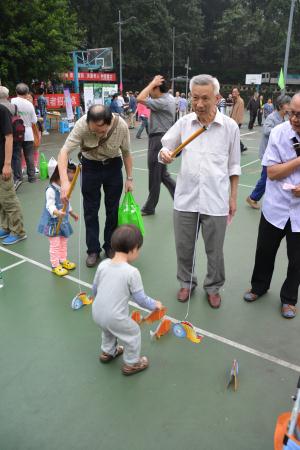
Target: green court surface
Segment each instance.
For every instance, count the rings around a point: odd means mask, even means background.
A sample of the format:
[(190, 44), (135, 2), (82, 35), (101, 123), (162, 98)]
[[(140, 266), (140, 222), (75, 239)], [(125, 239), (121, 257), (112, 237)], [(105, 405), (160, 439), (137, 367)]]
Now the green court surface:
[[(202, 287), (206, 265), (202, 240), (199, 238), (196, 269), (199, 285), (191, 300), (188, 320), (201, 330), (204, 336), (202, 343), (197, 345), (177, 338), (171, 333), (155, 342), (150, 340), (149, 330), (156, 326), (142, 325), (142, 352), (150, 358), (150, 367), (146, 372), (127, 378), (121, 374), (121, 359), (104, 366), (99, 363), (100, 332), (92, 320), (90, 306), (74, 312), (70, 307), (71, 299), (79, 292), (78, 277), (83, 281), (82, 286), (89, 291), (95, 271), (85, 267), (85, 241), (83, 220), (79, 237), (80, 224), (74, 224), (74, 233), (69, 242), (69, 257), (76, 262), (80, 259), (80, 268), (75, 269), (69, 278), (60, 279), (49, 272), (48, 241), (35, 231), (43, 205), (46, 182), (39, 181), (35, 185), (24, 183), (18, 191), (24, 214), (28, 239), (8, 248), (0, 247), (0, 258), (5, 286), (0, 291), (0, 387), (1, 391), (0, 414), (0, 450), (118, 450), (177, 450), (181, 449), (198, 450), (272, 450), (276, 419), (280, 413), (291, 409), (291, 396), (294, 392), (300, 371), (299, 317), (289, 322), (280, 316), (279, 291), (286, 272), (287, 263), (285, 244), (279, 250), (272, 286), (268, 294), (253, 305), (242, 301), (242, 294), (249, 286), (252, 271), (260, 212), (250, 209), (245, 201), (260, 174), (258, 150), (261, 128), (257, 127), (250, 133), (245, 126), (241, 131), (243, 143), (249, 148), (240, 158), (243, 172), (240, 181), (238, 211), (233, 223), (228, 228), (224, 250), (226, 265), (226, 283), (222, 292), (222, 306), (220, 310), (212, 310), (207, 303)], [(166, 189), (162, 186), (160, 202), (155, 215), (145, 218), (146, 235), (140, 258), (136, 263), (142, 274), (145, 290), (149, 295), (159, 298), (168, 308), (168, 315), (175, 320), (184, 320), (188, 306), (177, 302), (176, 262), (172, 218), (172, 203)], [(141, 205), (147, 196), (147, 138), (137, 141), (132, 133), (132, 149), (134, 153), (135, 198)], [(56, 155), (65, 137), (52, 133), (43, 142), (42, 149), (48, 158)], [(240, 367), (238, 391), (226, 390), (226, 384), (233, 359), (237, 359)], [(73, 210), (80, 212), (80, 193), (78, 185), (72, 197)], [(176, 175), (180, 163), (178, 159), (169, 169)], [(103, 225), (103, 206), (99, 214)]]

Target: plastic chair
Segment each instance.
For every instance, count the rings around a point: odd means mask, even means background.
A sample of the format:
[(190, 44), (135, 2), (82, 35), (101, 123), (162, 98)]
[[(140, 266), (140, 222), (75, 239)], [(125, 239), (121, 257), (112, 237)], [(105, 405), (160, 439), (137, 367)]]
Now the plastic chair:
[(70, 130), (68, 122), (64, 121), (60, 121), (59, 124), (59, 131), (61, 134), (68, 133)]

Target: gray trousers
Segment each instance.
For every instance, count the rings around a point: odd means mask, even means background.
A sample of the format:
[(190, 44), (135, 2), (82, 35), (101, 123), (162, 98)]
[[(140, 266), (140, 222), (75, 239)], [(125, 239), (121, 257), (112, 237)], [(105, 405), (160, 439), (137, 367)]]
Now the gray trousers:
[[(204, 290), (209, 294), (216, 294), (225, 282), (225, 274), (223, 252), (223, 247), (227, 222), (227, 216), (211, 216), (200, 214), (199, 223), (204, 241), (207, 258), (207, 273), (203, 285)], [(177, 277), (182, 288), (190, 288), (192, 271), (194, 250), (198, 237), (199, 229), (197, 230), (198, 213), (194, 212), (181, 212), (174, 209), (174, 225), (175, 239), (177, 258)], [(197, 286), (197, 278), (194, 273), (192, 280), (192, 286)]]
[(170, 175), (167, 169), (167, 166), (158, 162), (158, 153), (162, 147), (161, 140), (163, 133), (159, 134), (161, 135), (149, 136), (148, 159), (149, 181), (149, 193), (148, 198), (146, 202), (142, 208), (143, 211), (150, 213), (154, 213), (159, 199), (161, 182), (165, 185), (173, 199), (176, 185), (175, 181)]
[(118, 341), (119, 339), (124, 345), (124, 351), (123, 355), (124, 363), (131, 365), (136, 363), (140, 360), (141, 344), (141, 334), (139, 325), (129, 317), (125, 317), (121, 319), (115, 318), (108, 321), (101, 321), (102, 335), (102, 343), (101, 347), (102, 351), (114, 356), (116, 352)]

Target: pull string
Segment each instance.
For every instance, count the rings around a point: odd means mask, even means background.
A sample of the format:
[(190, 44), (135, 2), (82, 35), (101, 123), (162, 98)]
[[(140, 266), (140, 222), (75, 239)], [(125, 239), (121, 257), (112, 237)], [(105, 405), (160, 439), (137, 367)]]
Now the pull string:
[(81, 242), (82, 222), (82, 194), (81, 196), (82, 188), (82, 170), (80, 170), (79, 177), (80, 192), (79, 195), (79, 230), (78, 249), (78, 273), (79, 279), (78, 283), (79, 291), (80, 293), (82, 291), (81, 280)]
[(187, 307), (187, 311), (184, 320), (185, 320), (188, 318), (190, 306), (191, 292), (193, 281), (194, 272), (195, 268), (196, 252), (196, 246), (198, 237), (200, 221), (200, 212), (198, 212), (197, 219), (197, 223), (195, 237), (194, 249), (193, 256), (192, 268), (190, 281), (189, 290), (189, 295)]

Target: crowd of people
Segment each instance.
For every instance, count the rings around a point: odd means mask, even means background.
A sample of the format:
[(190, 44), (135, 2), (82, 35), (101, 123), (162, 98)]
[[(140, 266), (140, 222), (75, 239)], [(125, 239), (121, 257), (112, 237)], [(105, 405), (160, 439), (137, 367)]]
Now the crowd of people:
[[(198, 282), (194, 269), (197, 239), (201, 228), (207, 260), (207, 273), (203, 283), (208, 303), (214, 309), (220, 308), (222, 302), (220, 291), (225, 282), (225, 270), (223, 247), (227, 227), (236, 213), (241, 153), (247, 149), (240, 140), (240, 129), (244, 121), (244, 102), (237, 87), (226, 101), (221, 94), (218, 80), (210, 75), (199, 75), (192, 78), (188, 97), (177, 92), (174, 97), (165, 79), (158, 74), (140, 93), (128, 92), (128, 96), (114, 95), (110, 106), (94, 105), (75, 124), (59, 153), (45, 196), (45, 204), (38, 227), (40, 233), (48, 237), (51, 268), (55, 275), (63, 276), (76, 267), (67, 257), (67, 240), (73, 231), (68, 218), (78, 219), (68, 200), (68, 194), (76, 167), (70, 163), (70, 156), (79, 150), (82, 174), (81, 188), (86, 235), (86, 267), (95, 267), (99, 262), (102, 251), (106, 259), (99, 264), (94, 281), (93, 318), (102, 330), (102, 351), (99, 361), (106, 363), (123, 354), (124, 362), (122, 371), (127, 376), (148, 368), (148, 359), (140, 356), (141, 338), (139, 328), (129, 316), (128, 302), (130, 298), (148, 309), (161, 309), (163, 305), (145, 294), (139, 271), (130, 265), (138, 256), (142, 243), (142, 233), (133, 225), (118, 227), (118, 209), (122, 192), (133, 192), (133, 161), (131, 150), (129, 129), (135, 129), (137, 115), (141, 122), (136, 137), (140, 138), (144, 128), (148, 136), (148, 196), (142, 207), (143, 216), (155, 215), (162, 183), (169, 191), (173, 204), (174, 235), (177, 261), (178, 301), (184, 303), (192, 297)], [(287, 319), (295, 318), (300, 277), (300, 92), (291, 98), (283, 94), (277, 98), (274, 106), (269, 98), (266, 103), (256, 92), (247, 105), (250, 112), (249, 130), (253, 128), (256, 117), (263, 130), (259, 152), (262, 163), (261, 177), (247, 201), (252, 208), (260, 209), (259, 201), (264, 194), (251, 287), (244, 295), (245, 302), (254, 302), (268, 291), (271, 283), (276, 255), (281, 240), (286, 237), (288, 269), (280, 294), (282, 316)], [(35, 182), (34, 153), (32, 127), (38, 121), (32, 104), (28, 99), (29, 88), (21, 83), (16, 88), (17, 96), (10, 104), (7, 96), (3, 102), (3, 87), (0, 93), (0, 238), (5, 246), (26, 238), (20, 204), (14, 186), (14, 177), (20, 174), (20, 147), (25, 157), (29, 182)], [(180, 155), (180, 168), (176, 182), (166, 167), (174, 161), (172, 151), (200, 128), (204, 132), (184, 147)], [(16, 149), (14, 142), (14, 117), (17, 113), (24, 120), (24, 139)], [(102, 244), (100, 240), (99, 214), (101, 191), (103, 191), (106, 217)], [(123, 178), (123, 164), (125, 169), (125, 184)]]

